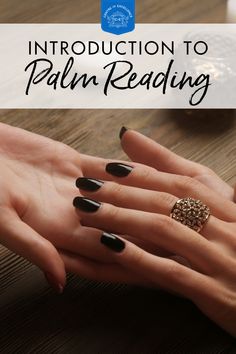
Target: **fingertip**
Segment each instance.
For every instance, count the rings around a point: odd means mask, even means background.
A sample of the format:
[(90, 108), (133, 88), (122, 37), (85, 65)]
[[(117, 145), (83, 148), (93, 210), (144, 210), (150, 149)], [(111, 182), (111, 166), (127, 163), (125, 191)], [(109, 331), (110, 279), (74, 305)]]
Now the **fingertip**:
[(97, 191), (103, 186), (104, 182), (100, 180), (92, 178), (82, 177), (81, 177), (76, 180), (76, 186), (80, 191), (81, 192), (85, 191), (86, 192), (95, 192)]
[(45, 249), (44, 254), (44, 256), (47, 256), (47, 260), (41, 269), (44, 273), (46, 279), (50, 286), (59, 294), (63, 292), (66, 285), (66, 272), (65, 265), (57, 249), (50, 243), (49, 243)]
[(72, 203), (73, 203), (74, 208), (78, 209), (77, 208), (77, 206), (79, 202), (81, 197), (78, 197), (78, 196), (74, 198)]
[(62, 294), (64, 290), (65, 286), (65, 282), (62, 282), (58, 281), (57, 277), (49, 272), (45, 272), (47, 273), (44, 273), (46, 279), (49, 284), (58, 294)]
[(119, 136), (119, 137), (121, 141), (124, 135), (129, 129), (127, 127), (123, 126), (122, 125), (121, 131), (120, 129)]
[(7, 224), (5, 231), (6, 236), (5, 240), (4, 245), (15, 253), (25, 258), (40, 269), (45, 273), (50, 273), (53, 278), (53, 283), (58, 292), (63, 291), (66, 281), (66, 275), (65, 266), (56, 248), (50, 241), (43, 237), (28, 225), (18, 218), (14, 216)]
[(111, 233), (103, 232), (100, 239), (101, 244), (102, 244), (111, 250), (117, 253), (121, 253), (125, 248), (125, 242), (120, 238), (116, 235)]
[(136, 145), (136, 137), (140, 135), (141, 136), (146, 137), (137, 131), (126, 127), (122, 127), (119, 134), (121, 142), (121, 146), (125, 149), (130, 146), (132, 147), (135, 142)]

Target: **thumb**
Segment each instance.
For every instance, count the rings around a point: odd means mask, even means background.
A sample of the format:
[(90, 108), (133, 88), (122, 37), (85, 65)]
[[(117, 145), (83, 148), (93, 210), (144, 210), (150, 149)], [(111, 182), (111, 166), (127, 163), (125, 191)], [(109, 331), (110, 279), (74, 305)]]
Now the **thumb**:
[(15, 215), (9, 215), (9, 213), (2, 213), (0, 223), (0, 242), (6, 247), (15, 253), (25, 258), (40, 268), (44, 272), (49, 283), (57, 292), (61, 293), (65, 287), (66, 277), (65, 266), (59, 254), (53, 245)]

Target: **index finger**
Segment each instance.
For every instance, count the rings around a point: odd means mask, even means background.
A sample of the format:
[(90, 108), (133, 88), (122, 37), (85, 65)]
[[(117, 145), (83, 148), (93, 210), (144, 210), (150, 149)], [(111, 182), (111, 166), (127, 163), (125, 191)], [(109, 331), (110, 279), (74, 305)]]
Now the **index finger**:
[(180, 156), (161, 145), (149, 138), (135, 131), (129, 129), (123, 128), (123, 133), (121, 136), (121, 144), (125, 152), (129, 157), (133, 161), (144, 164), (164, 172), (172, 173), (176, 174), (189, 176), (191, 177), (201, 173), (207, 168), (199, 164), (192, 161), (186, 159)]

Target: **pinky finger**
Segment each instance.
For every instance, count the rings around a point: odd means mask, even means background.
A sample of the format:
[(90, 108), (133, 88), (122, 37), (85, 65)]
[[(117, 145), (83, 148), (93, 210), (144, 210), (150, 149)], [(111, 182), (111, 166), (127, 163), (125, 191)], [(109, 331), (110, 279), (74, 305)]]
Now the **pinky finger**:
[(5, 213), (1, 217), (0, 243), (15, 253), (23, 257), (40, 268), (45, 274), (47, 280), (52, 287), (59, 293), (63, 292), (66, 280), (66, 276), (64, 264), (59, 254), (53, 245), (20, 219), (19, 219), (17, 215), (9, 213)]
[(80, 276), (94, 281), (116, 283), (122, 283), (138, 285), (143, 285), (148, 286), (149, 282), (145, 279), (141, 279), (138, 275), (132, 272), (127, 272), (127, 269), (118, 264), (112, 263), (102, 263), (98, 261), (91, 260), (87, 258), (65, 251), (59, 251), (68, 272), (76, 274)]
[(114, 261), (145, 279), (151, 284), (171, 292), (173, 292), (190, 299), (194, 301), (208, 293), (209, 289), (208, 280), (207, 276), (197, 272), (171, 259), (159, 257), (151, 254), (145, 251), (134, 244), (120, 238), (113, 234), (103, 233), (101, 239), (101, 243), (113, 252)]

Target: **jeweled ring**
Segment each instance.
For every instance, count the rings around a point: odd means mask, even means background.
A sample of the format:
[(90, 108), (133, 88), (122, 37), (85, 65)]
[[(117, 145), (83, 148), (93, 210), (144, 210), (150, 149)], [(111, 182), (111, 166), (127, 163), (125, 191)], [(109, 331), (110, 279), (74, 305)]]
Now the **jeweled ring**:
[(188, 227), (194, 230), (199, 233), (209, 218), (210, 214), (210, 210), (208, 206), (202, 203), (202, 201), (193, 199), (191, 198), (185, 198), (177, 201), (174, 206), (171, 212), (170, 217)]

